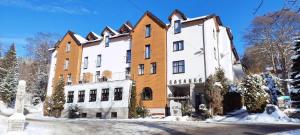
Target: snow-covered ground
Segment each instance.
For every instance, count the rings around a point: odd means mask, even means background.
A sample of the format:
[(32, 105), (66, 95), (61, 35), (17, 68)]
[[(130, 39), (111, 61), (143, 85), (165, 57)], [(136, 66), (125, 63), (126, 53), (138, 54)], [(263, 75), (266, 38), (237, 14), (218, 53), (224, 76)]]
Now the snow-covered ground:
[(228, 114), (230, 115), (224, 116), (215, 116), (212, 118), (205, 120), (208, 122), (225, 122), (244, 123), (263, 123), (282, 124), (287, 124), (285, 123), (292, 124), (300, 124), (300, 119), (294, 119), (290, 118), (284, 113), (276, 106), (275, 108), (276, 108), (274, 112), (272, 114), (268, 114), (265, 110), (263, 113), (249, 114), (244, 106), (242, 109), (241, 109), (231, 113)]
[(282, 132), (280, 132), (269, 134), (267, 135), (300, 135), (300, 129), (296, 130), (294, 130)]

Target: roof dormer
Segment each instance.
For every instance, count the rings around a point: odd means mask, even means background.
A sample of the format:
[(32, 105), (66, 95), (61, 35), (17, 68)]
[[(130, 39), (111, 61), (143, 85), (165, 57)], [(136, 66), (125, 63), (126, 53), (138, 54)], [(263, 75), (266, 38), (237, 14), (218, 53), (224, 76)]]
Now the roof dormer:
[(119, 33), (108, 26), (107, 25), (101, 33), (102, 38), (103, 37), (109, 35), (110, 36), (114, 36), (119, 34)]
[(126, 23), (122, 24), (122, 25), (118, 31), (118, 32), (122, 34), (125, 33), (130, 33), (131, 32), (133, 27), (131, 23), (128, 21)]
[(182, 12), (177, 9), (175, 9), (168, 18), (169, 21), (172, 22), (179, 20), (184, 21), (182, 20), (187, 20), (187, 18)]
[(89, 33), (86, 37), (86, 38), (88, 41), (97, 40), (102, 39), (100, 38), (102, 37), (97, 34), (93, 32), (89, 32)]

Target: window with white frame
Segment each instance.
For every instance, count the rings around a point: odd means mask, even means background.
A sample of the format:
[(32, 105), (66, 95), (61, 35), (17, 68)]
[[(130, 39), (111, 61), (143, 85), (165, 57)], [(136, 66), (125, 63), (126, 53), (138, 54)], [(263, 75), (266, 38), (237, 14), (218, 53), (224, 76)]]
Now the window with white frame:
[(83, 90), (81, 91), (79, 91), (78, 98), (78, 102), (84, 102), (85, 95), (85, 91)]
[(67, 42), (66, 47), (66, 52), (70, 52), (71, 46), (71, 42)]
[(174, 33), (176, 34), (181, 32), (181, 24), (180, 20), (176, 20), (174, 23)]
[(151, 67), (150, 72), (152, 74), (156, 74), (157, 70), (157, 66), (156, 62), (152, 62), (154, 63), (151, 63)]
[(214, 57), (216, 61), (217, 59), (217, 55), (216, 48), (214, 48)]
[(126, 63), (131, 63), (131, 50), (127, 50), (126, 55)]
[(67, 103), (73, 103), (74, 95), (74, 91), (70, 91), (68, 92)]
[(173, 61), (173, 74), (184, 73), (185, 71), (185, 64), (184, 60), (179, 60), (181, 61)]
[(182, 39), (181, 41), (177, 41), (173, 42), (173, 51), (179, 51), (184, 50), (184, 43)]
[(138, 69), (138, 74), (140, 75), (144, 75), (144, 64), (139, 64)]
[(68, 57), (65, 61), (64, 68), (66, 71), (68, 69), (69, 63), (69, 59)]
[(108, 35), (106, 36), (105, 37), (105, 47), (109, 47), (110, 40)]
[(151, 49), (150, 44), (149, 44), (145, 46), (145, 59), (150, 59), (151, 55)]
[(114, 100), (122, 100), (122, 94), (123, 88), (115, 88), (114, 93)]
[(90, 89), (90, 93), (89, 102), (95, 102), (96, 100), (97, 90), (95, 89), (91, 90)]
[(68, 74), (67, 77), (67, 85), (71, 85), (72, 83), (72, 81), (71, 74)]
[(101, 97), (101, 101), (108, 101), (109, 99), (109, 89), (107, 88), (103, 89), (102, 88)]
[(88, 57), (84, 57), (84, 69), (87, 69), (88, 67)]
[(101, 60), (102, 56), (101, 55), (97, 55), (96, 67), (100, 67), (101, 65)]

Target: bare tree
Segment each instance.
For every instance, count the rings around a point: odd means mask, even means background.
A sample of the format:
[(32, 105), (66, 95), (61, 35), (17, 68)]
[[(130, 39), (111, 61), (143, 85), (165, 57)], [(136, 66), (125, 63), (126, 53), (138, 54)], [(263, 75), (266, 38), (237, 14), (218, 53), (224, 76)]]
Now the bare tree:
[(281, 78), (286, 79), (288, 78), (288, 71), (290, 64), (290, 59), (292, 43), (294, 36), (300, 33), (300, 15), (296, 12), (289, 10), (286, 9), (266, 14), (262, 16), (258, 16), (253, 20), (250, 28), (244, 37), (247, 43), (250, 47), (256, 47), (256, 54), (263, 56), (257, 61), (262, 61), (266, 62), (270, 61), (270, 65), (272, 66), (274, 71), (276, 75), (282, 74)]
[(45, 98), (48, 80), (48, 74), (50, 62), (50, 55), (49, 49), (53, 47), (58, 38), (58, 34), (38, 32), (35, 36), (26, 39), (27, 43), (26, 47), (27, 53), (27, 57), (22, 66), (24, 67), (24, 72), (22, 72), (22, 77), (26, 79), (28, 83), (27, 91), (30, 92), (33, 97), (33, 103), (37, 103), (41, 100), (43, 101)]

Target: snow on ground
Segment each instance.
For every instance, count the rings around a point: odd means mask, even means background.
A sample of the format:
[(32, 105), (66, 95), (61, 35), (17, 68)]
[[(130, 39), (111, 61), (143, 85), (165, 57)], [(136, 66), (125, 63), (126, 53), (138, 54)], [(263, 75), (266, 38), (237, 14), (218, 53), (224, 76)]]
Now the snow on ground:
[(300, 119), (294, 119), (290, 118), (284, 113), (283, 113), (276, 105), (275, 110), (272, 114), (268, 114), (265, 110), (263, 113), (249, 114), (246, 110), (245, 108), (235, 111), (226, 116), (215, 116), (212, 118), (205, 120), (208, 122), (226, 122), (245, 123), (276, 123), (280, 124), (285, 123), (300, 123)]
[(0, 115), (0, 135), (36, 135), (41, 134), (41, 131), (43, 131), (43, 135), (52, 135), (53, 133), (54, 132), (50, 130), (49, 127), (40, 126), (36, 125), (26, 124), (25, 122), (25, 129), (23, 133), (19, 132), (13, 132), (7, 133), (8, 123), (8, 118), (10, 118), (2, 115)]
[(267, 135), (300, 135), (300, 129), (296, 130), (293, 130), (284, 132), (280, 132), (269, 134)]
[(9, 116), (13, 114), (14, 113), (14, 109), (12, 108), (8, 108), (6, 104), (4, 103), (2, 102), (4, 101), (0, 101), (0, 116), (1, 114), (4, 115)]

